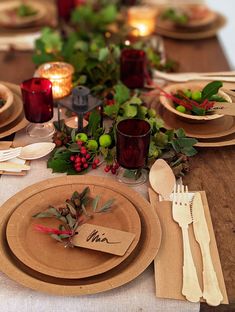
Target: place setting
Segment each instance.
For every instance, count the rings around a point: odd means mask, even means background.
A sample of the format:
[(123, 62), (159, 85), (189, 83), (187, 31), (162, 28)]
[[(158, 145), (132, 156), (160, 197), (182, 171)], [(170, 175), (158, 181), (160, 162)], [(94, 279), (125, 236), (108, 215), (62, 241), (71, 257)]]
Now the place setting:
[[(231, 285), (228, 279), (228, 264), (232, 257), (224, 238), (231, 243), (226, 231), (232, 230), (230, 219), (233, 196), (228, 174), (233, 178), (231, 161), (228, 157), (233, 155), (232, 147), (235, 143), (235, 73), (222, 65), (213, 67), (192, 57), (195, 52), (188, 39), (199, 40), (200, 49), (207, 49), (206, 38), (211, 38), (217, 48), (208, 48), (209, 52), (219, 56), (221, 51), (217, 40), (212, 38), (226, 22), (224, 16), (203, 4), (157, 4), (133, 1), (95, 1), (59, 0), (49, 4), (45, 1), (13, 0), (0, 2), (0, 32), (9, 32), (13, 38), (16, 33), (38, 32), (32, 52), (15, 51), (16, 56), (28, 55), (19, 65), (18, 58), (7, 60), (13, 76), (14, 70), (9, 65), (22, 66), (26, 72), (11, 79), (19, 84), (5, 81), (3, 76), (0, 82), (0, 175), (2, 186), (0, 192), (1, 205), (0, 212), (0, 270), (7, 287), (2, 289), (1, 296), (11, 305), (8, 296), (12, 291), (7, 278), (20, 290), (15, 294), (21, 303), (27, 298), (27, 305), (36, 310), (37, 302), (45, 302), (45, 309), (55, 302), (55, 309), (80, 305), (86, 309), (123, 311), (146, 310), (198, 311), (203, 307), (217, 311), (218, 306), (231, 304)], [(177, 39), (192, 52), (191, 67), (187, 64), (188, 56), (182, 58)], [(166, 41), (165, 36), (174, 39)], [(198, 72), (191, 71), (198, 66)], [(187, 72), (179, 72), (183, 67)], [(46, 23), (50, 18), (51, 26)]]
[(156, 30), (158, 34), (171, 38), (183, 40), (196, 40), (208, 38), (215, 36), (219, 30), (225, 26), (227, 21), (225, 17), (221, 14), (210, 9), (206, 4), (188, 3), (181, 3), (183, 4), (171, 5), (162, 5), (160, 8), (157, 21), (157, 28)]
[[(234, 93), (231, 89), (232, 85), (230, 81), (230, 89), (226, 89), (226, 82), (223, 82), (223, 77), (220, 75), (221, 81), (216, 79), (210, 82), (210, 77), (205, 78), (206, 81), (195, 81), (183, 82), (173, 83), (169, 84), (164, 87), (157, 87), (148, 93), (144, 97), (151, 105), (157, 109), (160, 117), (164, 120), (165, 126), (169, 129), (183, 128), (187, 136), (198, 139), (196, 146), (201, 147), (216, 147), (234, 145), (234, 117), (235, 113), (234, 104)], [(175, 74), (177, 79), (187, 75), (195, 77), (197, 73)], [(174, 74), (170, 74), (169, 79), (174, 79)], [(166, 79), (168, 76), (166, 73), (166, 77), (163, 74), (162, 79)], [(204, 106), (203, 101), (208, 103)]]
[(0, 6), (0, 50), (9, 50), (13, 49), (20, 50), (32, 50), (34, 45), (35, 40), (40, 37), (40, 32), (42, 28), (48, 26), (55, 27), (57, 23), (56, 10), (54, 4), (49, 1), (31, 1), (12, 0), (8, 1), (1, 1)]

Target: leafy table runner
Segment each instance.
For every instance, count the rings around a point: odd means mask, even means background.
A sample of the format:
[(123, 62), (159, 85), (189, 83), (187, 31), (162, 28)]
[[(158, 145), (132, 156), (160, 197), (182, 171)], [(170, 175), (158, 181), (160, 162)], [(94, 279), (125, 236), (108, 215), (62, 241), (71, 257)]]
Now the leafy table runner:
[[(199, 311), (199, 304), (195, 304), (187, 302), (173, 300), (161, 299), (155, 297), (155, 291), (153, 265), (152, 265), (137, 278), (128, 284), (110, 291), (95, 295), (78, 297), (63, 297), (51, 296), (28, 289), (12, 281), (4, 274), (0, 272), (0, 311), (4, 311), (8, 312), (13, 311), (34, 311), (43, 312), (45, 311), (55, 312), (79, 311), (88, 312), (96, 311), (94, 312), (126, 311), (130, 312), (143, 311), (161, 311), (194, 312)], [(46, 158), (31, 162), (31, 170), (27, 175), (22, 177), (12, 176), (1, 176), (0, 181), (0, 205), (17, 192), (30, 185), (48, 178), (59, 176), (59, 174), (52, 174), (50, 169), (46, 169)], [(147, 189), (148, 185), (143, 185), (135, 188), (136, 191), (140, 192), (143, 196), (147, 197)], [(91, 172), (92, 175), (104, 175), (103, 167)], [(106, 175), (110, 178), (111, 174)]]

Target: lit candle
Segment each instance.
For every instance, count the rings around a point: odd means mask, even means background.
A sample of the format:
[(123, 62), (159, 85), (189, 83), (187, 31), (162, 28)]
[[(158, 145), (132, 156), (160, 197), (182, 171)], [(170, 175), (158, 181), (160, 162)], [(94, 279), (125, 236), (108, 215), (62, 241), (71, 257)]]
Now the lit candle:
[(67, 63), (61, 62), (49, 62), (51, 63), (46, 63), (41, 65), (37, 70), (37, 74), (39, 77), (43, 77), (48, 79), (52, 82), (52, 86), (53, 98), (56, 99), (62, 98), (70, 94), (72, 89), (72, 76), (74, 72), (74, 70), (73, 66)]
[(146, 36), (150, 35), (155, 31), (156, 23), (157, 11), (155, 7), (141, 6), (134, 6), (136, 7), (131, 7), (128, 11), (128, 25), (134, 28), (133, 33), (134, 36)]
[[(73, 129), (77, 129), (78, 127), (78, 117), (76, 116), (72, 116), (74, 117), (67, 118), (65, 121), (65, 125), (70, 128)], [(83, 127), (86, 127), (88, 125), (88, 121), (84, 119), (83, 120)]]

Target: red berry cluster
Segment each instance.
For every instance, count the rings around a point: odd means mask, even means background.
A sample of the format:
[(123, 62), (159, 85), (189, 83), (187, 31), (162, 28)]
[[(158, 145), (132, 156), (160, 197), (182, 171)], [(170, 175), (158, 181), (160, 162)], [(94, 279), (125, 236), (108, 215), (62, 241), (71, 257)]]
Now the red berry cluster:
[(98, 158), (92, 160), (92, 156), (91, 155), (88, 151), (85, 146), (83, 146), (84, 143), (80, 141), (77, 142), (77, 143), (80, 148), (80, 152), (76, 155), (72, 155), (70, 156), (70, 160), (73, 164), (74, 168), (77, 172), (80, 172), (88, 168), (90, 164), (92, 165), (92, 169), (96, 169), (98, 164), (100, 162)]
[(106, 165), (106, 167), (104, 169), (105, 172), (107, 173), (111, 171), (111, 173), (115, 175), (117, 171), (118, 167), (119, 169), (119, 164), (116, 162), (111, 165)]

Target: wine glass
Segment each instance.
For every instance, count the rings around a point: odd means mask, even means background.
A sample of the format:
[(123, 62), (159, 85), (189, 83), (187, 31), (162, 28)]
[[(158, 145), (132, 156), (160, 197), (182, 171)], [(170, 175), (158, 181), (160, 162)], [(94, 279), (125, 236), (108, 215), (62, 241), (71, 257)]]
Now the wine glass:
[(21, 89), (24, 107), (25, 116), (27, 120), (31, 122), (26, 128), (26, 132), (32, 137), (41, 138), (45, 138), (50, 136), (55, 132), (54, 127), (52, 123), (46, 123), (53, 118), (53, 106), (52, 85), (51, 81), (47, 79), (43, 78), (31, 78), (31, 79), (21, 82)]
[(150, 139), (151, 128), (149, 123), (147, 121), (139, 119), (126, 119), (119, 122), (116, 127), (117, 149), (117, 160), (121, 168), (119, 169), (117, 177), (119, 181), (129, 184), (134, 185), (141, 184), (145, 182), (147, 178), (147, 172), (143, 169), (147, 163)]

